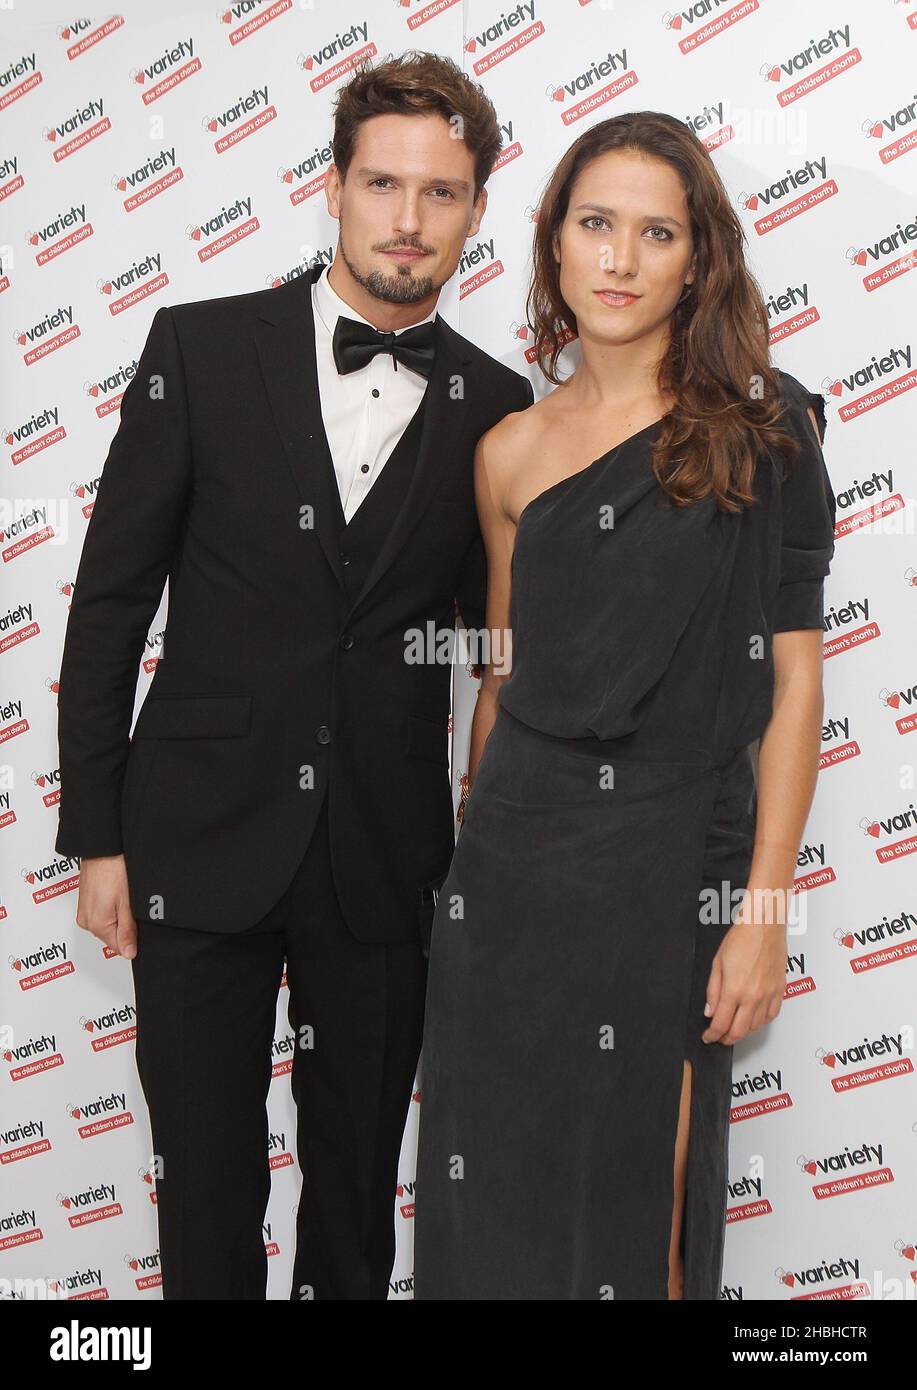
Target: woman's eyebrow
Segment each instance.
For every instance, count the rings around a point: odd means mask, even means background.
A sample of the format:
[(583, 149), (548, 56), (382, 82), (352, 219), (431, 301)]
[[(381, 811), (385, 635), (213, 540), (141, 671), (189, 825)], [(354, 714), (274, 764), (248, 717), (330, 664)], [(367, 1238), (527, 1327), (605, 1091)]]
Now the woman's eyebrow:
[[(668, 223), (682, 230), (682, 224), (675, 219), (666, 215), (652, 215), (648, 214), (643, 217), (645, 221), (657, 223)], [(615, 216), (615, 210), (604, 206), (592, 203), (585, 203), (577, 206), (576, 211), (590, 209), (592, 209), (604, 215)]]

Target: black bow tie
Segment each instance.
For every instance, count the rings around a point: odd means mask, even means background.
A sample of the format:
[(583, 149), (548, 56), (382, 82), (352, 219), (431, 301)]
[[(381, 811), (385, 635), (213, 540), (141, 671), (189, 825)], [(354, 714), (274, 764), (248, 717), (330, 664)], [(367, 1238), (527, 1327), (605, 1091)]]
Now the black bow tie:
[(435, 321), (428, 321), (399, 333), (378, 331), (368, 324), (339, 315), (334, 330), (332, 343), (334, 359), (339, 374), (346, 374), (366, 366), (379, 351), (391, 352), (396, 368), (399, 361), (428, 378), (435, 358)]

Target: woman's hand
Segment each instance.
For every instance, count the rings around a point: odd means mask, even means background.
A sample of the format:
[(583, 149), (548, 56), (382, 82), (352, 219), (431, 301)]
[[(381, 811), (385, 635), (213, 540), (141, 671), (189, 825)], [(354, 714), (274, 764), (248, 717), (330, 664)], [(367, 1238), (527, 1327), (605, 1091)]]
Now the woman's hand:
[(786, 928), (783, 922), (757, 921), (742, 914), (728, 930), (714, 958), (706, 990), (707, 1004), (705, 1011), (712, 1019), (702, 1036), (703, 1041), (731, 1045), (777, 1017), (782, 1003), (786, 980)]

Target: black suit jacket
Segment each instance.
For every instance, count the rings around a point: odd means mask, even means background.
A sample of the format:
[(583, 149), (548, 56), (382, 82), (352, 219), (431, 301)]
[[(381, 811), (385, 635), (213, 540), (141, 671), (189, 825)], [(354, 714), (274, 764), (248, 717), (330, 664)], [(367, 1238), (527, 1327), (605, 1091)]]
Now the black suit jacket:
[[(334, 878), (353, 935), (368, 941), (406, 940), (418, 932), (418, 893), (444, 877), (455, 846), (447, 749), (451, 665), (406, 663), (404, 633), (429, 623), (452, 630), (456, 600), (468, 628), (485, 625), (486, 564), (473, 495), (473, 451), (480, 436), (504, 415), (532, 404), (532, 385), (436, 319), (436, 359), (427, 387), (423, 434), (411, 486), (354, 602), (347, 595), (341, 569), (338, 490), (320, 412), (311, 299), (317, 268), (277, 288), (163, 308), (155, 314), (101, 477), (78, 568), (60, 672), (58, 715), (61, 785), (56, 851), (71, 856), (125, 855), (133, 914), (177, 926), (235, 933), (259, 922), (286, 889), (304, 853), (327, 788)], [(129, 739), (140, 656), (167, 577), (170, 595), (164, 651)]]

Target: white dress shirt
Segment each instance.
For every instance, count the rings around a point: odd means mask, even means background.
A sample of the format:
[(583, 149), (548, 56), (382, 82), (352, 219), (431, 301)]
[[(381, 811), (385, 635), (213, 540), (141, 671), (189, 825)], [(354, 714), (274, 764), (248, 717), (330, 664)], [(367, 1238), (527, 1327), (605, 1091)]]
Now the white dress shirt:
[[(332, 336), (339, 315), (370, 323), (340, 298), (329, 283), (327, 266), (312, 286), (317, 371), (323, 421), (333, 461), (344, 517), (348, 523), (375, 482), (417, 409), (427, 388), (428, 378), (399, 362), (396, 366), (391, 352), (378, 352), (365, 367), (343, 375), (339, 374), (333, 358)], [(434, 320), (435, 310), (416, 323)]]

